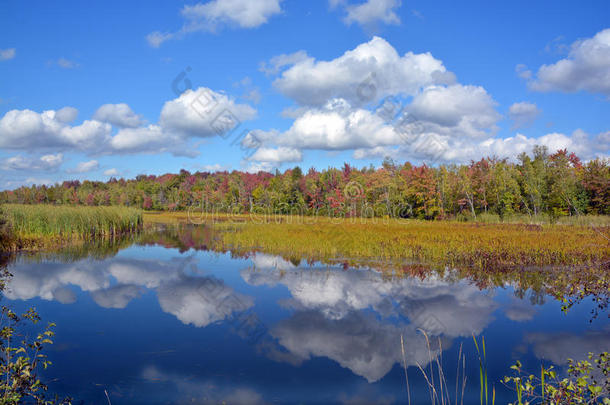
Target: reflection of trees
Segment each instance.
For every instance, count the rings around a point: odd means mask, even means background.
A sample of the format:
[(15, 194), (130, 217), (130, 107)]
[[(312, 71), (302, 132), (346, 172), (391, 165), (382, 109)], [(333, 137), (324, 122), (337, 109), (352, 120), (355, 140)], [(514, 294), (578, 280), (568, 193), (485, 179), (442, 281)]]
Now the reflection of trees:
[(502, 287), (509, 285), (514, 287), (516, 296), (523, 299), (529, 291), (529, 300), (535, 304), (540, 305), (544, 303), (547, 296), (552, 296), (557, 300), (563, 302), (566, 309), (581, 302), (584, 298), (590, 298), (594, 300), (597, 306), (592, 313), (593, 318), (606, 311), (610, 302), (610, 262), (597, 266), (573, 266), (521, 267), (486, 270), (467, 268), (460, 268), (456, 269), (459, 278), (471, 279), (480, 289)]
[(533, 319), (536, 313), (536, 309), (532, 303), (521, 299), (517, 299), (513, 298), (509, 304), (504, 307), (505, 316), (509, 319), (516, 322), (524, 322)]
[(546, 291), (543, 285), (539, 290), (532, 290), (524, 288), (520, 286), (514, 289), (514, 296), (522, 300), (527, 297), (532, 305), (543, 305), (546, 301)]
[(175, 224), (177, 225), (156, 225), (147, 232), (144, 232), (138, 239), (137, 243), (140, 245), (157, 245), (169, 248), (177, 249), (182, 253), (192, 249), (199, 251), (206, 251), (211, 250), (225, 252), (226, 251), (219, 242), (218, 233), (212, 227), (201, 225)]

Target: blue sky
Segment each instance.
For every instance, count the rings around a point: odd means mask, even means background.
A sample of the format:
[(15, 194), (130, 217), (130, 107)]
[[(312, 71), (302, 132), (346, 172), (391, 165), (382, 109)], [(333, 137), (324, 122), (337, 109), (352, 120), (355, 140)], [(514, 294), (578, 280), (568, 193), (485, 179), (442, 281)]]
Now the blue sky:
[(152, 1), (54, 2), (5, 1), (0, 17), (0, 188), (73, 179), (105, 179), (139, 174), (218, 169), (271, 170), (275, 168), (339, 166), (346, 161), (358, 166), (379, 165), (385, 156), (404, 161), (433, 164), (465, 162), (485, 156), (510, 157), (541, 143), (552, 149), (567, 147), (586, 159), (609, 156), (610, 143), (610, 6), (607, 1), (434, 2), (398, 0), (216, 0), (197, 2)]

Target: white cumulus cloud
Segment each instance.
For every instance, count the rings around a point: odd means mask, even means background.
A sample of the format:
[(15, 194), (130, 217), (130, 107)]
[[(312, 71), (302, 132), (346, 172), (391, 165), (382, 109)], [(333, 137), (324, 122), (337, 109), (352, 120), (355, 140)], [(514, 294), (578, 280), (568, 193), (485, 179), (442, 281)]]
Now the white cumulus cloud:
[(400, 7), (402, 1), (398, 0), (368, 0), (363, 3), (346, 6), (347, 15), (344, 19), (344, 22), (349, 25), (353, 23), (357, 23), (366, 27), (370, 27), (378, 23), (390, 24), (395, 25), (400, 24), (401, 20), (396, 13), (396, 9)]
[(235, 24), (242, 28), (254, 28), (266, 23), (270, 17), (281, 12), (281, 8), (280, 4), (282, 0), (213, 0), (206, 3), (201, 3), (191, 6), (188, 5), (183, 8), (181, 14), (188, 21), (187, 25), (187, 29), (199, 30), (200, 29), (214, 29), (220, 24)]
[(86, 151), (94, 151), (106, 142), (111, 132), (111, 125), (93, 120), (87, 120), (77, 126), (68, 126), (64, 121), (74, 114), (73, 110), (67, 114), (65, 109), (59, 110), (60, 114), (56, 111), (50, 110), (39, 113), (27, 110), (10, 110), (0, 120), (0, 147), (10, 149), (38, 150), (43, 149), (74, 149)]
[(102, 173), (106, 176), (116, 176), (120, 173), (119, 172), (116, 168), (111, 168), (106, 170)]
[(541, 66), (535, 76), (529, 83), (530, 88), (537, 91), (555, 91), (570, 92), (585, 91), (593, 93), (600, 93), (610, 97), (610, 27), (597, 33), (594, 37), (576, 41), (571, 46), (568, 56), (553, 64)]
[(99, 169), (99, 162), (96, 160), (89, 160), (91, 161), (87, 161), (78, 163), (76, 167), (67, 171), (70, 173), (85, 173), (97, 170)]
[(495, 108), (496, 104), (492, 97), (481, 86), (455, 84), (448, 86), (430, 86), (414, 98), (408, 109), (417, 121), (426, 126), (429, 131), (445, 135), (472, 137), (485, 137), (495, 130), (495, 124), (501, 117)]
[(302, 105), (319, 106), (334, 98), (342, 98), (347, 100), (353, 105), (363, 105), (390, 95), (400, 94), (413, 95), (425, 86), (437, 83), (450, 83), (455, 80), (454, 75), (446, 70), (442, 62), (428, 53), (416, 54), (409, 52), (401, 56), (384, 38), (374, 37), (372, 40), (346, 52), (342, 56), (330, 61), (318, 61), (311, 57), (303, 58), (303, 54), (274, 81), (274, 85), (280, 92)]
[[(332, 151), (352, 150), (355, 159), (379, 159), (389, 156), (397, 159), (429, 163), (465, 163), (488, 156), (512, 158), (523, 152), (530, 152), (535, 145), (545, 145), (552, 151), (567, 148), (586, 160), (597, 157), (608, 157), (610, 138), (605, 132), (594, 137), (578, 129), (570, 134), (556, 132), (538, 136), (529, 136), (518, 133), (511, 136), (498, 137), (498, 122), (503, 118), (497, 109), (498, 104), (487, 90), (481, 86), (456, 83), (454, 75), (446, 69), (442, 62), (428, 53), (420, 54), (407, 53), (402, 56), (384, 39), (375, 36), (371, 41), (364, 43), (336, 58), (326, 61), (319, 61), (303, 52), (280, 55), (260, 67), (266, 73), (278, 75), (273, 84), (283, 94), (297, 103), (282, 112), (283, 116), (294, 120), (285, 132), (274, 129), (252, 131), (243, 139), (242, 146), (253, 150), (264, 148), (264, 152), (281, 146), (297, 150), (310, 149)], [(513, 129), (523, 128), (532, 123), (541, 112), (536, 104), (524, 101), (512, 104), (508, 109), (508, 117), (514, 122)], [(269, 161), (255, 160), (262, 155), (254, 153), (250, 160), (252, 169), (273, 169)], [(578, 49), (592, 47), (584, 41), (573, 47), (574, 58)], [(519, 65), (518, 72), (525, 77), (528, 68)], [(331, 6), (345, 5), (346, 1), (331, 2)], [(606, 57), (600, 57), (602, 66)]]
[(290, 54), (283, 54), (272, 57), (269, 62), (262, 62), (260, 65), (259, 70), (269, 75), (274, 75), (279, 73), (284, 67), (296, 64), (309, 58), (305, 50), (301, 50)]
[(1, 168), (5, 170), (17, 170), (21, 171), (42, 170), (49, 171), (56, 170), (63, 162), (63, 154), (59, 153), (57, 154), (52, 154), (44, 155), (38, 158), (27, 158), (19, 155), (5, 159), (1, 164)]
[(239, 126), (243, 121), (255, 118), (257, 113), (255, 109), (246, 104), (239, 104), (224, 94), (213, 91), (207, 88), (201, 87), (195, 90), (187, 90), (176, 99), (166, 102), (162, 109), (159, 122), (164, 130), (195, 137), (208, 137), (225, 134)]
[(148, 125), (150, 126), (135, 128), (126, 128), (120, 129), (110, 142), (111, 149), (117, 153), (156, 153), (171, 152), (177, 155), (184, 155), (186, 152), (185, 140), (177, 134), (165, 131), (159, 125)]
[(355, 150), (355, 158), (380, 157), (394, 154), (389, 148), (399, 148), (410, 152), (411, 156), (423, 157), (451, 152), (451, 144), (468, 143), (468, 139), (487, 139), (497, 131), (496, 123), (501, 117), (495, 108), (496, 103), (483, 88), (476, 86), (465, 86), (457, 84), (448, 86), (431, 86), (418, 93), (404, 109), (412, 121), (388, 119), (381, 110), (376, 111), (352, 106), (345, 99), (333, 99), (321, 108), (308, 108), (298, 116), (288, 130), (282, 133), (275, 131), (254, 131), (244, 139), (244, 146), (253, 148), (273, 144), (299, 149), (342, 150)]
[(294, 121), (291, 127), (284, 133), (276, 137), (276, 143), (288, 146), (308, 149), (343, 150), (381, 145), (392, 145), (401, 142), (400, 135), (384, 119), (368, 110), (359, 108), (352, 108), (346, 100), (337, 99), (330, 102), (322, 108), (310, 109)]
[(282, 12), (281, 5), (282, 0), (212, 0), (207, 2), (183, 6), (181, 14), (185, 21), (181, 29), (175, 32), (164, 32), (156, 31), (149, 34), (146, 39), (151, 47), (158, 47), (164, 42), (173, 38), (180, 38), (189, 33), (201, 31), (213, 32), (225, 26), (249, 29), (255, 28), (267, 23), (271, 17)]
[(78, 115), (78, 111), (76, 108), (68, 106), (56, 111), (55, 118), (58, 121), (66, 124), (72, 122), (76, 119)]
[(509, 108), (509, 118), (514, 121), (513, 129), (524, 127), (531, 125), (536, 119), (540, 115), (541, 111), (534, 103), (526, 102), (519, 102), (512, 104)]
[(102, 122), (106, 122), (118, 127), (125, 128), (132, 128), (140, 126), (143, 122), (142, 117), (134, 113), (134, 112), (126, 103), (122, 103), (118, 104), (105, 104), (98, 108), (93, 117), (95, 119)]
[(192, 139), (227, 134), (240, 127), (242, 122), (254, 118), (258, 112), (248, 104), (239, 103), (225, 94), (202, 87), (194, 90), (188, 90), (177, 98), (166, 102), (161, 111), (158, 124), (145, 125), (142, 117), (138, 115), (126, 104), (106, 104), (97, 109), (92, 120), (85, 120), (81, 125), (71, 125), (79, 113), (75, 108), (65, 107), (56, 111), (50, 110), (40, 113), (29, 110), (11, 110), (0, 118), (0, 148), (33, 151), (77, 151), (94, 154), (171, 153), (177, 156), (196, 157), (198, 152), (191, 143)]
[(413, 141), (394, 147), (380, 147), (364, 149), (359, 149), (354, 152), (354, 157), (358, 159), (371, 158), (383, 158), (387, 156), (397, 159), (429, 161), (444, 163), (450, 162), (459, 163), (467, 163), (471, 160), (494, 156), (501, 158), (515, 159), (520, 153), (531, 153), (534, 146), (539, 145), (545, 146), (552, 152), (562, 149), (567, 149), (574, 152), (580, 157), (586, 160), (598, 157), (608, 157), (610, 151), (609, 143), (604, 143), (604, 133), (593, 137), (581, 130), (576, 130), (572, 134), (552, 133), (537, 137), (528, 137), (522, 134), (517, 134), (506, 138), (492, 137), (482, 140), (463, 138), (453, 138), (449, 136), (430, 133), (422, 133), (415, 137)]
[(294, 162), (298, 162), (302, 160), (302, 154), (300, 150), (292, 148), (285, 147), (271, 148), (262, 147), (257, 149), (253, 155), (248, 159), (256, 161), (273, 163)]

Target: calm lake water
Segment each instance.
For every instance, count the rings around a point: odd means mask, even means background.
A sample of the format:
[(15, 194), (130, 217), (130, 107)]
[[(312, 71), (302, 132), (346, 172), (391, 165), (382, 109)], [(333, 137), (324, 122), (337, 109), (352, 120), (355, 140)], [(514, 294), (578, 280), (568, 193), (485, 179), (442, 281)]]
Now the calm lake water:
[[(53, 365), (45, 374), (52, 392), (71, 395), (77, 403), (107, 404), (106, 389), (112, 404), (162, 404), (166, 403), (241, 404), (277, 403), (294, 404), (379, 404), (408, 403), (401, 343), (403, 337), (412, 404), (430, 403), (429, 392), (417, 363), (424, 368), (441, 355), (446, 381), (454, 399), (457, 377), (461, 392), (462, 376), (456, 376), (459, 348), (466, 354), (465, 404), (479, 403), (479, 370), (472, 335), (486, 338), (490, 387), (495, 384), (498, 404), (515, 398), (500, 381), (518, 358), (530, 371), (538, 371), (541, 362), (565, 369), (567, 357), (584, 358), (588, 352), (610, 350), (610, 323), (605, 312), (591, 319), (592, 302), (586, 300), (564, 314), (558, 301), (543, 294), (517, 290), (512, 286), (482, 290), (468, 280), (460, 280), (453, 275), (392, 279), (375, 270), (311, 264), (260, 253), (247, 257), (185, 248), (184, 244), (166, 242), (162, 244), (132, 244), (105, 258), (20, 257), (8, 267), (13, 276), (2, 302), (20, 311), (34, 305), (44, 320), (57, 323), (55, 344), (48, 348)], [(430, 337), (429, 347), (421, 329)], [(181, 235), (192, 242), (193, 235)]]

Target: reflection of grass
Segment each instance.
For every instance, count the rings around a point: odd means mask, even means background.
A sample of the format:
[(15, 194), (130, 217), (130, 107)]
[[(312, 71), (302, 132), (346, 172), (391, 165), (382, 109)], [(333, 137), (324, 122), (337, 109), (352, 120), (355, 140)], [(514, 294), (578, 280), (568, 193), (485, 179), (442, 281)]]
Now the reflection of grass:
[(140, 238), (136, 235), (129, 234), (111, 238), (96, 238), (92, 240), (79, 240), (55, 246), (44, 246), (45, 250), (40, 250), (25, 252), (18, 257), (23, 258), (29, 262), (45, 262), (57, 260), (64, 262), (74, 262), (89, 258), (91, 259), (100, 260), (115, 256), (119, 251), (128, 247)]
[(39, 205), (9, 205), (2, 206), (2, 213), (7, 219), (9, 226), (4, 232), (7, 237), (3, 238), (3, 250), (11, 250), (41, 247), (51, 247), (64, 244), (66, 242), (82, 241), (99, 237), (112, 237), (136, 231), (142, 224), (142, 216), (140, 210), (122, 207), (78, 207)]
[[(198, 224), (216, 222), (236, 222), (240, 223), (258, 219), (258, 217), (254, 214), (246, 214), (206, 213), (196, 210), (192, 212), (185, 211), (167, 212), (152, 212), (150, 211), (144, 212), (144, 222), (147, 224), (166, 224), (187, 223)], [(286, 217), (288, 216), (278, 216), (278, 218)]]

